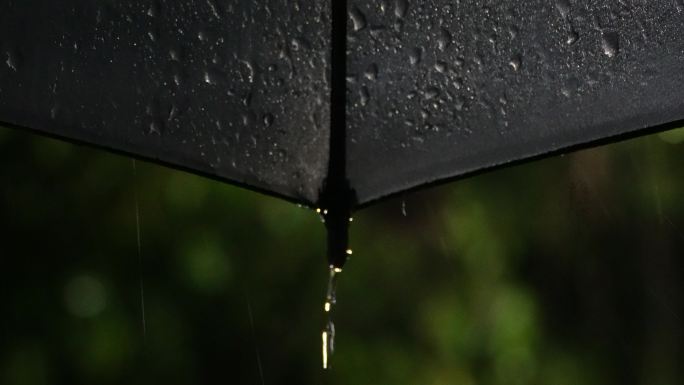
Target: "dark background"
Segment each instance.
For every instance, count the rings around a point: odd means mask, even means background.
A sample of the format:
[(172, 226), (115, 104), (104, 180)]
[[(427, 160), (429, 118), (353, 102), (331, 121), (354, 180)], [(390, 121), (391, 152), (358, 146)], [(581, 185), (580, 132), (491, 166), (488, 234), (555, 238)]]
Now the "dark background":
[[(329, 374), (321, 370), (320, 335), (326, 274), (323, 225), (312, 210), (200, 177), (116, 155), (0, 127), (0, 384), (315, 384), (673, 384), (684, 382), (682, 255), (684, 235), (683, 131), (674, 131), (509, 168), (392, 199), (356, 213), (351, 231), (354, 253), (339, 281), (337, 314), (337, 348)], [(144, 321), (141, 303), (141, 281), (144, 294)]]

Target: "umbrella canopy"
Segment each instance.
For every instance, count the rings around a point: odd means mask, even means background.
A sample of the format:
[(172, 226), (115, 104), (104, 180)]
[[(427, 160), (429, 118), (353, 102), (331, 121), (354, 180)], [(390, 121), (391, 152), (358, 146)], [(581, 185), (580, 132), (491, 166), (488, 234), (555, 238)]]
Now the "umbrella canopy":
[(351, 2), (350, 14), (353, 24), (349, 34), (348, 175), (360, 203), (367, 203), (404, 190), (512, 162), (684, 119), (684, 11), (684, 3), (670, 0), (640, 1), (539, 1), (535, 0), (501, 1), (398, 0), (382, 2), (355, 0)]
[(71, 0), (58, 2), (43, 0), (13, 1), (0, 1), (0, 120), (10, 124), (135, 155), (235, 183), (309, 205), (314, 205), (327, 170), (329, 129), (329, 96), (330, 7), (324, 2), (271, 2), (196, 0), (182, 1), (97, 1)]
[(6, 0), (0, 7), (0, 48), (4, 58), (0, 71), (0, 120), (10, 124), (151, 159), (326, 210), (335, 264), (341, 264), (346, 246), (346, 223), (351, 210), (389, 195), (493, 167), (648, 129), (662, 129), (684, 118), (684, 74), (683, 4), (675, 0), (590, 2), (521, 0), (502, 3), (495, 1), (400, 0), (304, 1), (245, 1), (189, 0), (177, 2), (89, 1)]

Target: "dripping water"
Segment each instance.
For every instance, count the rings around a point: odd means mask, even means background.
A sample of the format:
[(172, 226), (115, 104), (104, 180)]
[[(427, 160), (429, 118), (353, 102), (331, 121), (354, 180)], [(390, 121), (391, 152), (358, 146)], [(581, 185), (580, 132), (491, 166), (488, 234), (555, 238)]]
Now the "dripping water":
[(326, 318), (326, 323), (321, 335), (322, 339), (322, 361), (323, 369), (330, 369), (330, 360), (335, 348), (335, 326), (333, 318), (333, 312), (336, 301), (336, 293), (338, 276), (342, 272), (341, 268), (330, 265), (329, 268), (329, 275), (324, 310)]
[(259, 348), (256, 339), (255, 325), (254, 320), (249, 292), (245, 289), (245, 295), (247, 302), (247, 307), (249, 319), (252, 338), (254, 342), (257, 366), (259, 372), (259, 376), (261, 384), (263, 385), (265, 384), (264, 375), (261, 357)]
[(141, 249), (140, 211), (137, 187), (137, 167), (136, 160), (132, 159), (133, 174), (134, 180), (134, 193), (135, 209), (136, 229), (137, 251), (139, 275), (140, 302), (141, 310), (141, 318), (143, 338), (144, 343), (146, 339), (146, 329), (145, 306), (143, 271), (143, 265)]

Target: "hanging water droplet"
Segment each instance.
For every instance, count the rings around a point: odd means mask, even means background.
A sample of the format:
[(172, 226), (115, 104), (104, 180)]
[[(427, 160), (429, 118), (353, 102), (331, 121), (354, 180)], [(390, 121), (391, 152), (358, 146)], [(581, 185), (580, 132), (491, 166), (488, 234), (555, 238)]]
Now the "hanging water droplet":
[(602, 33), (602, 40), (601, 44), (604, 54), (609, 57), (613, 57), (617, 55), (619, 51), (619, 36), (617, 32), (608, 31)]

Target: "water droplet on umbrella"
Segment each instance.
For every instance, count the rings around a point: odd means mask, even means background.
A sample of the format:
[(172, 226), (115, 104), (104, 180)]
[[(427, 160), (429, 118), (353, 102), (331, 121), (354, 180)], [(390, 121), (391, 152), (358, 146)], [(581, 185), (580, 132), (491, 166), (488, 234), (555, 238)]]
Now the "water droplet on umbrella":
[(51, 108), (50, 113), (51, 119), (55, 120), (57, 116), (59, 111), (59, 106), (60, 105), (56, 104)]
[(511, 66), (514, 71), (518, 71), (522, 63), (522, 60), (520, 55), (514, 55), (509, 62), (510, 67)]
[(579, 36), (577, 32), (571, 27), (571, 29), (568, 33), (566, 41), (567, 44), (571, 45), (575, 43), (579, 38)]
[(367, 79), (372, 81), (376, 80), (379, 71), (378, 66), (374, 63), (367, 68), (367, 69), (364, 74), (364, 75)]
[(557, 0), (556, 3), (556, 7), (559, 12), (564, 20), (568, 15), (570, 11), (571, 7), (569, 0)]
[(456, 99), (455, 106), (456, 111), (462, 111), (465, 105), (465, 98), (461, 97), (459, 97)]
[(617, 32), (611, 32), (602, 32), (602, 39), (601, 46), (605, 55), (609, 57), (613, 57), (618, 54), (619, 50), (619, 36)]
[(441, 73), (445, 73), (447, 69), (447, 65), (445, 62), (439, 61), (437, 62), (436, 62), (434, 67), (437, 72)]
[(158, 16), (159, 12), (160, 12), (161, 6), (158, 1), (154, 1), (149, 7), (146, 12), (147, 15), (151, 17), (155, 17)]
[(365, 28), (367, 24), (366, 18), (364, 14), (356, 7), (353, 7), (350, 12), (350, 16), (352, 20), (353, 27), (353, 31), (357, 32)]
[(370, 99), (370, 95), (368, 90), (365, 86), (361, 88), (359, 92), (360, 96), (360, 103), (362, 106), (366, 106), (368, 103)]
[(395, 0), (395, 8), (394, 12), (396, 17), (401, 18), (403, 18), (406, 14), (408, 10), (408, 0)]
[(415, 65), (419, 63), (422, 59), (422, 56), (423, 52), (421, 48), (413, 48), (410, 53), (409, 56), (409, 61), (411, 65)]
[(180, 61), (180, 54), (178, 50), (172, 49), (169, 51), (169, 55), (172, 60), (176, 61)]
[(438, 88), (434, 87), (430, 87), (425, 91), (424, 96), (424, 98), (428, 100), (433, 99), (439, 96), (440, 92)]
[(447, 29), (443, 28), (442, 28), (439, 34), (439, 36), (437, 40), (438, 48), (441, 52), (445, 50), (449, 47), (452, 41), (452, 37), (450, 33)]
[(516, 38), (519, 32), (518, 28), (515, 26), (510, 26), (508, 30), (509, 34), (512, 39)]
[(207, 0), (207, 4), (209, 5), (211, 11), (215, 18), (220, 19), (221, 19), (221, 17), (217, 3), (216, 5), (213, 0)]
[(215, 84), (215, 80), (213, 79), (212, 78), (208, 71), (206, 71), (204, 75), (204, 81), (205, 83), (214, 85)]
[(680, 11), (684, 11), (684, 0), (675, 0), (675, 2), (676, 8)]
[(264, 116), (264, 125), (267, 127), (271, 127), (274, 121), (274, 116), (271, 114), (269, 113)]
[(254, 66), (253, 65), (250, 61), (244, 60), (242, 62), (245, 66), (247, 70), (247, 79), (250, 84), (254, 82), (255, 72)]
[(163, 133), (164, 129), (164, 124), (161, 120), (157, 119), (154, 119), (149, 125), (149, 129), (148, 133), (151, 134), (155, 134), (160, 135)]
[(6, 54), (6, 59), (5, 63), (10, 69), (14, 71), (18, 71), (18, 61), (17, 56), (16, 54), (9, 51), (7, 51)]

